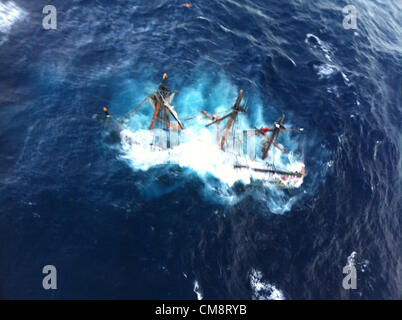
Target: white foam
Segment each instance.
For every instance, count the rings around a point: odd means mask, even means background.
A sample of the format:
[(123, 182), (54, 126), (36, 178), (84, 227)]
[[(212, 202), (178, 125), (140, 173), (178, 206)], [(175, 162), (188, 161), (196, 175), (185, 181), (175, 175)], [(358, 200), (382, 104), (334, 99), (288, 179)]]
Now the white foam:
[[(251, 170), (234, 168), (234, 163), (238, 164), (247, 165), (254, 168), (266, 168), (266, 164), (261, 160), (250, 160), (246, 157), (240, 157), (220, 150), (216, 141), (216, 135), (211, 131), (205, 128), (189, 128), (182, 132), (180, 138), (182, 143), (169, 149), (160, 148), (153, 143), (154, 133), (149, 130), (139, 130), (134, 132), (127, 128), (121, 132), (123, 151), (123, 158), (129, 161), (133, 168), (137, 170), (147, 170), (152, 167), (163, 164), (176, 164), (182, 167), (190, 168), (197, 172), (200, 176), (212, 175), (231, 187), (238, 181), (248, 184), (254, 180), (258, 180), (267, 182), (267, 174)], [(283, 155), (279, 152), (273, 151), (271, 156), (274, 160), (277, 169), (300, 172), (305, 165), (300, 161), (291, 153)], [(291, 177), (277, 175), (273, 175), (268, 177), (271, 182), (276, 182), (287, 188), (299, 188), (303, 182), (303, 178)]]
[(195, 280), (194, 283), (194, 287), (193, 292), (196, 293), (197, 299), (198, 300), (203, 300), (203, 296), (201, 292), (201, 290), (199, 284), (197, 280)]
[(358, 259), (358, 255), (357, 252), (353, 251), (347, 258), (347, 266), (354, 267), (358, 270), (362, 272), (365, 272), (367, 269), (370, 263), (369, 260), (365, 259), (362, 260)]
[(309, 44), (310, 43), (309, 41), (312, 37), (316, 41), (318, 46), (323, 52), (327, 60), (332, 62), (331, 54), (331, 50), (329, 46), (329, 45), (322, 41), (319, 37), (314, 35), (315, 34), (308, 33), (306, 36), (305, 43)]
[[(351, 86), (352, 84), (348, 76), (344, 72), (340, 71), (342, 69), (335, 65), (333, 59), (333, 52), (330, 45), (324, 42), (318, 37), (313, 34), (306, 34), (305, 42), (311, 46), (320, 48), (328, 62), (328, 64), (324, 64), (317, 66), (313, 66), (317, 71), (318, 76), (319, 75), (320, 79), (324, 78), (328, 78), (335, 74), (336, 72), (340, 72), (344, 80), (344, 82), (347, 86)], [(314, 39), (317, 44), (316, 45), (312, 44), (311, 39)]]
[(328, 64), (324, 64), (317, 66), (315, 64), (314, 68), (317, 72), (317, 74), (321, 80), (323, 78), (328, 78), (335, 74), (337, 71), (337, 70), (336, 66)]
[(348, 256), (347, 261), (347, 265), (350, 266), (355, 266), (356, 264), (356, 259), (357, 253), (354, 251)]
[(19, 7), (12, 1), (9, 1), (4, 3), (0, 3), (0, 32), (3, 33), (8, 33), (11, 29), (12, 26), (18, 21), (22, 20), (27, 14), (24, 10)]
[(250, 283), (252, 290), (252, 300), (285, 300), (284, 294), (275, 286), (263, 280), (263, 275), (261, 271), (254, 269), (252, 269), (250, 273)]
[(297, 66), (294, 60), (289, 57), (287, 57), (291, 62), (293, 65), (294, 66), (296, 67)]
[(346, 84), (349, 85), (350, 84), (350, 80), (347, 75), (343, 72), (341, 72), (341, 74)]
[(306, 36), (305, 42), (308, 43), (309, 43), (309, 39), (311, 38), (315, 39), (318, 45), (321, 45), (322, 43), (320, 39), (318, 39), (320, 38), (314, 35), (315, 34), (308, 33)]

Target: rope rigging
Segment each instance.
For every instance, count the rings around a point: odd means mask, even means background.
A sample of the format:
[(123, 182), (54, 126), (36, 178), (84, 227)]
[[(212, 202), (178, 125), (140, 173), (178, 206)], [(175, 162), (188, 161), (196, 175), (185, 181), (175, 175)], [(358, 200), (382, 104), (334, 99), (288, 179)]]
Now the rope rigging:
[(132, 111), (131, 111), (127, 114), (120, 120), (118, 122), (119, 124), (123, 124), (127, 119), (134, 115), (143, 104), (150, 98), (151, 94), (149, 94), (140, 104), (134, 107)]

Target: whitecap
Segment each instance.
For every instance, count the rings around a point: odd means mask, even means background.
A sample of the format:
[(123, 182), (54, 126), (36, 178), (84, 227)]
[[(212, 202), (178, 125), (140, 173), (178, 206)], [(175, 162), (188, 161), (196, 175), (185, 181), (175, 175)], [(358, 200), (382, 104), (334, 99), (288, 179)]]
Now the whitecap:
[(194, 283), (194, 287), (193, 291), (196, 295), (197, 296), (197, 300), (203, 300), (203, 296), (201, 292), (201, 290), (199, 284), (197, 280), (195, 280)]
[(16, 22), (21, 20), (25, 18), (27, 14), (25, 11), (18, 6), (12, 1), (9, 1), (4, 3), (0, 3), (0, 40), (0, 44), (6, 40), (7, 40), (7, 38), (3, 36), (1, 36), (1, 34), (8, 34), (11, 30), (12, 27)]
[(313, 45), (318, 44), (316, 45), (321, 45), (322, 43), (320, 39), (318, 39), (320, 38), (314, 35), (315, 34), (308, 33), (306, 36), (305, 43), (311, 44)]
[(353, 251), (347, 258), (347, 266), (351, 267), (355, 267), (358, 271), (363, 272), (363, 273), (367, 271), (370, 263), (369, 260), (365, 259), (358, 259), (358, 255), (356, 251)]
[(334, 75), (337, 71), (337, 67), (333, 65), (327, 64), (323, 64), (318, 66), (314, 65), (314, 69), (315, 69), (320, 79), (332, 77), (330, 76)]
[(346, 74), (342, 72), (342, 74), (341, 72), (342, 76), (347, 83), (351, 82), (350, 81)]
[(347, 265), (349, 266), (353, 266), (353, 268), (356, 264), (356, 260), (357, 252), (353, 251), (347, 258)]
[(252, 300), (285, 300), (285, 297), (281, 290), (280, 290), (275, 286), (263, 280), (263, 275), (261, 271), (254, 269), (252, 269), (250, 273), (250, 283), (252, 290)]
[(323, 42), (319, 37), (314, 35), (314, 34), (309, 33), (306, 35), (305, 42), (306, 43), (311, 45), (314, 47), (318, 47), (321, 49), (328, 61), (332, 61), (331, 54), (330, 46)]

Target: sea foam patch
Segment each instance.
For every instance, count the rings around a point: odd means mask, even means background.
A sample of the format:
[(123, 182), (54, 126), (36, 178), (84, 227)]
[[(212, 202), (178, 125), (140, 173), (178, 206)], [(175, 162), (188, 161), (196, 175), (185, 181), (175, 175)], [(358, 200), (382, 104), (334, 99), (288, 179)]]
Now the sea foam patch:
[(285, 300), (285, 297), (281, 290), (280, 290), (273, 285), (263, 280), (263, 275), (261, 271), (254, 269), (252, 269), (249, 276), (250, 280), (250, 284), (252, 289), (252, 300)]
[(14, 23), (18, 21), (23, 19), (27, 14), (27, 13), (13, 2), (9, 1), (4, 3), (0, 3), (0, 32), (5, 33), (9, 32)]
[(203, 296), (201, 291), (200, 286), (197, 280), (195, 281), (194, 282), (194, 286), (193, 291), (196, 295), (197, 296), (197, 300), (203, 300)]
[(7, 40), (7, 35), (11, 30), (12, 26), (18, 21), (22, 20), (27, 16), (27, 12), (21, 8), (12, 1), (6, 2), (0, 2), (0, 45)]

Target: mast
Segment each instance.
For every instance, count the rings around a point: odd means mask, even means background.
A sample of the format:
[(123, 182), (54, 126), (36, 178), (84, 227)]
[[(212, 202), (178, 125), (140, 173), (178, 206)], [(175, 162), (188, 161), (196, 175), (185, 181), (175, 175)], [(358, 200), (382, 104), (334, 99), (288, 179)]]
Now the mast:
[[(171, 114), (179, 126), (179, 129), (184, 129), (184, 125), (183, 124), (180, 120), (177, 113), (174, 109), (174, 108), (169, 102), (165, 100), (163, 96), (162, 97), (162, 98), (168, 121), (170, 117)], [(168, 99), (171, 100), (173, 99)]]
[[(205, 110), (201, 111), (206, 117), (212, 119), (212, 122), (208, 123), (206, 127), (212, 126), (211, 125), (219, 123), (228, 118), (229, 118), (228, 122), (225, 129), (223, 133), (223, 136), (219, 144), (219, 140), (218, 138), (218, 143), (220, 146), (221, 150), (225, 151), (224, 150), (224, 146), (231, 128), (238, 115), (239, 112), (244, 113), (246, 113), (246, 109), (242, 106), (240, 104), (243, 98), (243, 90), (240, 90), (240, 91), (237, 98), (235, 103), (232, 108), (231, 112), (222, 117), (213, 116), (211, 117)], [(219, 127), (218, 129), (218, 134), (219, 132)]]
[(230, 118), (227, 125), (225, 130), (220, 144), (221, 150), (224, 150), (224, 145), (225, 143), (230, 130), (233, 124), (236, 119), (239, 112), (245, 112), (244, 108), (240, 106), (240, 104), (243, 98), (243, 90), (240, 90), (234, 106), (233, 105), (233, 110), (230, 115)]
[[(155, 93), (149, 96), (149, 100), (155, 111), (154, 112), (149, 128), (151, 131), (154, 127), (156, 119), (166, 125), (168, 130), (171, 130), (173, 128), (179, 130), (184, 129), (184, 125), (180, 120), (177, 113), (174, 108), (171, 104), (177, 91), (176, 90), (173, 94), (171, 89), (167, 86), (167, 74), (164, 74), (162, 81)], [(172, 126), (170, 122), (170, 116), (172, 116), (177, 123), (177, 126)]]
[(267, 138), (263, 145), (262, 152), (263, 153), (262, 158), (265, 159), (268, 157), (268, 153), (272, 145), (273, 145), (277, 148), (283, 152), (287, 152), (287, 150), (284, 146), (283, 148), (279, 146), (276, 142), (280, 133), (280, 132), (289, 131), (301, 131), (305, 130), (303, 128), (289, 129), (285, 128), (283, 124), (285, 116), (283, 113), (282, 115), (278, 120), (274, 122), (274, 128), (271, 130), (272, 134), (271, 136)]
[(149, 130), (152, 130), (153, 128), (158, 115), (161, 104), (161, 100), (159, 98), (157, 101), (157, 105), (156, 105), (154, 114), (152, 119), (151, 124), (149, 128)]

